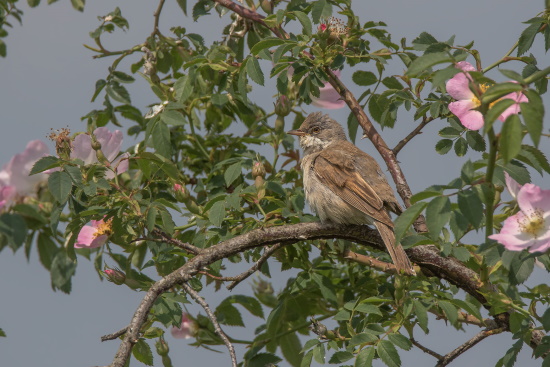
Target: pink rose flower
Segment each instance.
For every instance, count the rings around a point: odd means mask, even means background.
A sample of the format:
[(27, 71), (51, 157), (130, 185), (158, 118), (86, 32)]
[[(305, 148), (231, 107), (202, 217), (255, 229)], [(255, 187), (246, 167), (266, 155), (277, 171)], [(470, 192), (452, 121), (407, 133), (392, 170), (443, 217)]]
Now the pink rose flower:
[(174, 338), (181, 339), (188, 339), (194, 336), (196, 332), (196, 325), (194, 321), (189, 318), (187, 313), (183, 312), (182, 315), (182, 321), (180, 327), (172, 327), (171, 333)]
[(92, 220), (90, 225), (84, 226), (80, 231), (74, 246), (76, 248), (95, 248), (100, 247), (105, 244), (108, 238), (111, 233), (111, 220), (106, 221), (106, 222), (102, 220), (98, 221)]
[[(326, 82), (322, 88), (320, 88), (320, 97), (311, 96), (312, 102), (313, 105), (321, 108), (330, 109), (339, 109), (345, 107), (346, 105), (345, 101), (341, 99), (341, 97), (338, 93), (332, 86), (329, 82)], [(338, 77), (340, 77), (340, 70), (334, 70), (333, 73)]]
[(507, 180), (507, 186), (513, 196), (515, 192), (520, 210), (518, 213), (506, 219), (500, 233), (489, 236), (503, 245), (507, 250), (514, 251), (521, 251), (526, 249), (530, 252), (546, 252), (550, 247), (550, 190), (543, 190), (539, 187), (533, 184), (526, 184), (522, 186), (508, 177)]
[[(128, 154), (126, 153), (119, 155), (123, 137), (122, 131), (118, 130), (111, 132), (105, 127), (101, 127), (96, 129), (93, 133), (97, 140), (101, 145), (101, 150), (103, 154), (113, 167), (117, 167), (116, 171), (118, 175), (128, 170)], [(71, 159), (79, 158), (86, 164), (98, 163), (97, 153), (92, 147), (92, 140), (89, 134), (80, 134), (74, 139), (73, 146), (74, 148), (71, 154)], [(115, 174), (111, 171), (107, 171), (106, 176), (109, 179), (114, 178)]]
[[(16, 194), (20, 196), (26, 196), (35, 193), (38, 185), (47, 179), (48, 174), (44, 172), (29, 176), (30, 171), (36, 162), (41, 158), (49, 154), (49, 150), (45, 143), (39, 140), (33, 140), (27, 144), (26, 148), (23, 153), (16, 154), (3, 168), (0, 172), (0, 185), (3, 191), (2, 196), (13, 198)], [(10, 185), (13, 189), (4, 189)]]
[[(478, 130), (482, 128), (484, 124), (483, 114), (475, 109), (482, 104), (477, 97), (470, 89), (470, 84), (473, 80), (467, 72), (476, 70), (473, 65), (465, 61), (460, 61), (455, 66), (462, 71), (446, 82), (446, 89), (450, 96), (457, 100), (450, 103), (448, 107), (451, 112), (457, 116), (462, 124), (467, 128), (471, 130)], [(527, 97), (520, 92), (513, 92), (501, 98), (504, 99), (513, 99), (516, 103), (509, 107), (498, 117), (503, 123), (509, 115), (520, 113), (520, 108), (519, 104), (528, 101)], [(479, 85), (482, 93), (490, 87), (487, 85)]]

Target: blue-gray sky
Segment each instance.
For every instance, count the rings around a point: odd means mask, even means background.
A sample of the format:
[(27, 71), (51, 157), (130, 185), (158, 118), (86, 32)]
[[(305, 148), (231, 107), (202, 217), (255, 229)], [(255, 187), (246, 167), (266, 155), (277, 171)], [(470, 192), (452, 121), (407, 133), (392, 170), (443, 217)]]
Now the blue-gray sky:
[[(99, 24), (96, 16), (106, 14), (119, 6), (130, 23), (130, 30), (105, 36), (104, 47), (114, 50), (143, 42), (152, 29), (155, 3), (99, 0), (90, 2), (83, 13), (73, 11), (68, 0), (50, 6), (42, 5), (32, 10), (20, 1), (24, 13), (23, 26), (15, 25), (7, 39), (8, 57), (0, 61), (0, 125), (4, 131), (0, 136), (0, 165), (8, 161), (12, 155), (23, 150), (29, 140), (44, 139), (50, 130), (68, 126), (74, 131), (85, 130), (85, 124), (79, 118), (100, 105), (90, 103), (95, 81), (105, 76), (112, 59), (92, 60), (92, 53), (81, 45), (93, 42), (87, 34)], [(116, 341), (100, 343), (100, 336), (117, 330), (127, 325), (142, 295), (107, 282), (100, 282), (90, 262), (81, 258), (70, 296), (50, 289), (49, 273), (39, 264), (35, 250), (27, 264), (22, 250), (14, 255), (7, 249), (0, 254), (0, 326), (9, 336), (0, 340), (0, 365), (14, 367), (39, 366), (82, 366), (107, 365), (112, 359), (118, 346)], [(542, 10), (544, 1), (480, 0), (446, 1), (441, 0), (394, 0), (390, 1), (355, 1), (354, 5), (363, 22), (370, 20), (386, 22), (395, 42), (404, 36), (410, 41), (423, 30), (444, 41), (456, 34), (456, 44), (465, 44), (474, 39), (485, 66), (501, 57), (515, 42), (526, 25), (521, 22), (533, 17)], [(432, 184), (445, 182), (456, 174), (466, 158), (451, 159), (434, 155), (436, 132), (447, 123), (435, 120), (420, 138), (410, 144), (399, 157), (413, 191), (420, 190)], [(171, 26), (181, 25), (212, 40), (219, 38), (222, 23), (214, 15), (200, 19), (198, 23), (184, 17), (174, 1), (167, 1), (161, 20), (161, 27), (166, 33)], [(175, 340), (168, 336), (174, 365), (229, 365), (229, 358), (224, 348), (221, 355), (187, 346), (188, 341)], [(511, 344), (509, 333), (492, 337), (458, 359), (454, 365), (493, 365)], [(454, 332), (441, 321), (431, 321), (432, 333), (421, 340), (441, 354), (445, 354), (473, 335), (479, 329), (469, 328), (468, 333)], [(144, 81), (137, 77), (132, 96), (132, 103), (145, 112), (148, 104), (159, 103)], [(416, 125), (412, 120), (402, 116), (399, 129), (382, 132), (392, 146)], [(435, 361), (418, 350), (404, 358), (403, 366), (433, 365)], [(531, 351), (526, 347), (519, 358), (518, 366), (532, 366), (541, 365), (530, 358)], [(270, 105), (274, 89), (255, 87), (258, 98)], [(534, 45), (542, 67), (548, 65), (540, 38)], [(348, 111), (326, 111), (343, 123)], [(215, 295), (209, 292), (206, 299), (214, 305), (227, 294)], [(549, 274), (537, 269), (537, 280), (545, 282)], [(358, 145), (364, 150), (373, 152), (369, 142), (361, 141)], [(248, 292), (248, 284), (243, 284), (234, 293)], [(535, 183), (544, 184), (538, 174), (533, 174)], [(493, 71), (492, 76), (500, 80), (505, 78)], [(133, 144), (132, 139), (126, 138), (125, 146)], [(350, 77), (344, 69), (343, 78), (349, 81)], [(543, 141), (545, 152), (549, 152), (547, 141)], [(506, 68), (520, 69), (518, 64)], [(193, 306), (192, 311), (196, 313), (200, 310)], [(247, 332), (252, 335), (252, 327)]]

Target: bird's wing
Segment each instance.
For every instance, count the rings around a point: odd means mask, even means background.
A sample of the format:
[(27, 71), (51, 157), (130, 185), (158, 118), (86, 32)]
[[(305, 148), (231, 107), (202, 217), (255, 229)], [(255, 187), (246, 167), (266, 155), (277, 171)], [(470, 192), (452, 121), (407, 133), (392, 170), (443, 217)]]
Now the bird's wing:
[[(316, 158), (313, 163), (315, 173), (321, 182), (325, 184), (330, 190), (346, 202), (371, 217), (376, 221), (383, 223), (393, 229), (393, 222), (384, 207), (384, 202), (370, 184), (359, 174), (355, 168), (352, 156), (338, 148), (330, 149), (330, 153), (321, 152)], [(365, 155), (367, 154), (357, 148), (357, 153)]]

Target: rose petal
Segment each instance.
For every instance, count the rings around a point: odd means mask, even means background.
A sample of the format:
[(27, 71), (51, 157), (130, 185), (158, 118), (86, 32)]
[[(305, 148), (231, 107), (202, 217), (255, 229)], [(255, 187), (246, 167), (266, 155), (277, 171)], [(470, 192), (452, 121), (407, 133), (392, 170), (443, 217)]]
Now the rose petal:
[(516, 181), (512, 178), (510, 176), (507, 172), (504, 172), (506, 185), (508, 190), (513, 197), (514, 198), (516, 198), (518, 193), (522, 186)]
[(120, 148), (122, 144), (123, 136), (122, 132), (120, 130), (116, 130), (112, 133), (105, 127), (100, 127), (95, 130), (94, 134), (97, 140), (101, 145), (101, 150), (109, 162), (112, 162), (120, 152)]
[(91, 142), (91, 137), (87, 134), (81, 134), (76, 136), (73, 142), (73, 150), (71, 153), (71, 158), (74, 159), (78, 158), (82, 160), (86, 165), (94, 163), (98, 161), (95, 150), (92, 149)]
[(476, 68), (470, 63), (466, 61), (460, 61), (455, 64), (455, 68), (456, 67), (464, 71), (476, 71)]
[(448, 107), (451, 112), (457, 116), (462, 124), (467, 128), (471, 130), (479, 130), (484, 124), (483, 115), (479, 111), (471, 110), (476, 105), (470, 100), (463, 100), (450, 103)]
[(538, 210), (545, 212), (550, 212), (550, 190), (543, 190), (539, 187), (533, 184), (528, 183), (524, 185), (520, 190), (517, 195), (517, 201), (520, 208), (523, 212), (529, 213), (533, 211)]
[(449, 95), (455, 99), (460, 100), (470, 100), (476, 97), (475, 96), (474, 93), (470, 90), (469, 85), (471, 78), (463, 73), (462, 72), (457, 74), (446, 83), (446, 88)]
[(95, 236), (97, 232), (97, 227), (87, 225), (87, 226), (82, 227), (78, 235), (77, 240), (75, 243), (74, 247), (77, 248), (90, 248), (95, 238)]

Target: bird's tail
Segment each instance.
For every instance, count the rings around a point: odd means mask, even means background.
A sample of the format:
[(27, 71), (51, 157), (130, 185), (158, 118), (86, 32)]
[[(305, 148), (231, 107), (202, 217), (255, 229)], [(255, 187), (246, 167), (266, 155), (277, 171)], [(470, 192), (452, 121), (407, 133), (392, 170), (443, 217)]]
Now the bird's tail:
[(416, 275), (413, 267), (408, 257), (403, 248), (400, 244), (395, 244), (395, 235), (392, 228), (382, 223), (374, 221), (374, 223), (379, 232), (390, 255), (398, 271), (399, 272), (403, 271), (409, 275)]

